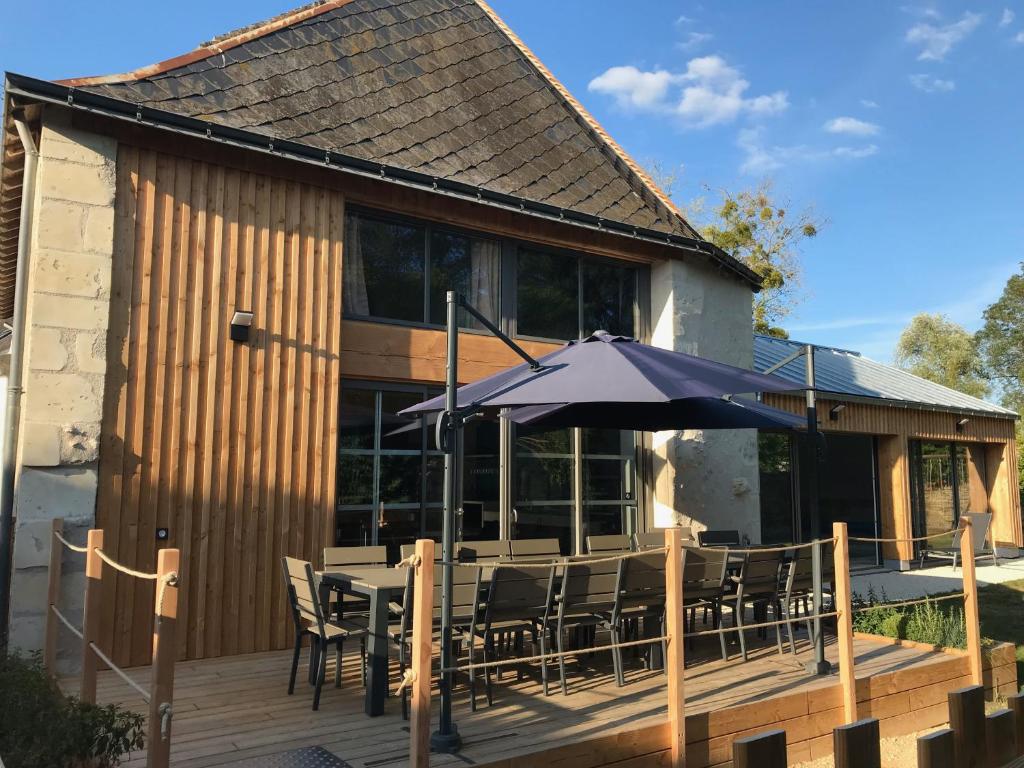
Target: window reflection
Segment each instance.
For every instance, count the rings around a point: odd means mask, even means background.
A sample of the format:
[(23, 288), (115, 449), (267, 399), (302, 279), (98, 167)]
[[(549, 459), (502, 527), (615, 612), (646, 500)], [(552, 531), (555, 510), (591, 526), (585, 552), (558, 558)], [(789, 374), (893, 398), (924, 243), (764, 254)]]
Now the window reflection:
[(584, 262), (582, 266), (582, 298), (583, 332), (584, 337), (598, 330), (605, 330), (615, 335), (635, 336), (634, 315), (636, 296), (636, 269), (604, 262)]
[(579, 338), (578, 260), (574, 257), (523, 250), (519, 253), (517, 275), (517, 333), (523, 335), (569, 340)]

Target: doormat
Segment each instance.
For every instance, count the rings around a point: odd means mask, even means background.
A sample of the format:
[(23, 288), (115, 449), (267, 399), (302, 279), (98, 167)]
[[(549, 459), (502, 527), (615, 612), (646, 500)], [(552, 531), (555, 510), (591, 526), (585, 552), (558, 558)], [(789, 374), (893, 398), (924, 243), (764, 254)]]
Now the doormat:
[(339, 758), (330, 752), (320, 747), (307, 747), (256, 758), (251, 758), (229, 764), (226, 768), (280, 768), (351, 768), (350, 764)]

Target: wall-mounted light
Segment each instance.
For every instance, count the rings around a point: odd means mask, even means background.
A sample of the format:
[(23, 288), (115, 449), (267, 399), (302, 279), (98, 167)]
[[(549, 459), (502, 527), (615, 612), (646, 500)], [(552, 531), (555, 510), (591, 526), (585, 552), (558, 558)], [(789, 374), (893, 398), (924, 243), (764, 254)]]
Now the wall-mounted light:
[(250, 330), (253, 319), (253, 313), (248, 311), (235, 311), (231, 320), (230, 327), (230, 340), (244, 343), (249, 341)]
[(837, 421), (839, 418), (839, 414), (846, 408), (845, 404), (840, 403), (833, 406), (829, 411), (829, 417), (831, 421)]
[(956, 432), (964, 432), (966, 427), (970, 420), (969, 418), (962, 418), (956, 422)]

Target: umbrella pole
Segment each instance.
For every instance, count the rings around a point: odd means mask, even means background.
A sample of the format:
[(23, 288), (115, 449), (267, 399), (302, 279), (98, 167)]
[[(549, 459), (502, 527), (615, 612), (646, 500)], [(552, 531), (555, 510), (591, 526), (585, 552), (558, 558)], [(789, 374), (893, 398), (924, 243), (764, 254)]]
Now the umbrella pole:
[[(456, 489), (457, 477), (458, 443), (461, 436), (462, 421), (457, 412), (458, 312), (459, 300), (455, 292), (447, 292), (447, 344), (445, 410), (439, 430), (439, 438), (443, 436), (444, 466), (442, 556), (444, 563), (442, 570), (441, 632), (440, 663), (442, 670), (452, 669), (452, 593), (454, 550)], [(442, 671), (440, 679), (440, 713), (438, 730), (431, 735), (431, 749), (436, 752), (449, 753), (457, 751), (461, 745), (461, 739), (452, 717), (452, 672)]]

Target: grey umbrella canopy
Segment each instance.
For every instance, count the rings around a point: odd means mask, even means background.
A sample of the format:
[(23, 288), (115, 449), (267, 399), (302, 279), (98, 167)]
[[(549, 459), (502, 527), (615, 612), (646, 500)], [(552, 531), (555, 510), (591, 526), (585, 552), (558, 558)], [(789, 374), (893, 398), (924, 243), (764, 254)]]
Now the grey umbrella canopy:
[(526, 406), (508, 410), (503, 416), (516, 424), (548, 428), (578, 427), (649, 431), (693, 429), (795, 429), (806, 427), (806, 418), (753, 401), (739, 401), (721, 398), (691, 398), (665, 403), (622, 404), (618, 403), (590, 403)]
[[(535, 370), (525, 363), (461, 387), (457, 390), (457, 407), (479, 409), (548, 405), (668, 403), (692, 398), (719, 398), (743, 393), (792, 391), (796, 388), (791, 381), (640, 343), (634, 339), (598, 331), (586, 339), (574, 341), (538, 360), (540, 367)], [(403, 415), (424, 414), (444, 410), (444, 396), (439, 396), (401, 411)]]

